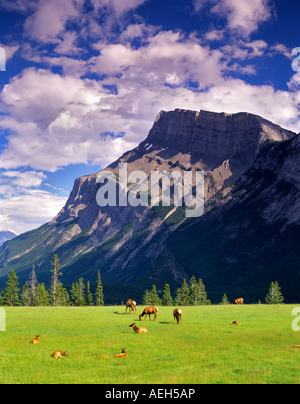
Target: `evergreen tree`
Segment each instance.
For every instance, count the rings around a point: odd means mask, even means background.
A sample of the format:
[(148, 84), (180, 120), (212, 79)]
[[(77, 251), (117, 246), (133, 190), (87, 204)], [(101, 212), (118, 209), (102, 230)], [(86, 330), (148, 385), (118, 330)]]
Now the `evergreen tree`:
[(8, 280), (6, 284), (7, 286), (5, 292), (5, 303), (10, 306), (14, 306), (19, 303), (19, 290), (20, 292), (18, 278), (14, 270), (11, 270), (10, 274), (8, 276)]
[(162, 305), (167, 306), (172, 306), (174, 304), (173, 299), (171, 295), (170, 287), (169, 284), (165, 284), (163, 292), (162, 303)]
[(49, 296), (47, 291), (46, 290), (44, 283), (40, 283), (42, 284), (37, 284), (36, 291), (35, 301), (37, 306), (48, 306), (49, 304)]
[(28, 283), (26, 282), (23, 287), (22, 290), (21, 297), (21, 301), (23, 306), (29, 306), (31, 305), (31, 301), (30, 290)]
[(203, 283), (202, 279), (199, 279), (198, 284), (199, 284), (200, 292), (200, 305), (210, 305), (211, 303), (209, 299), (208, 301), (207, 294), (204, 283)]
[(57, 289), (56, 302), (56, 306), (67, 306), (69, 303), (69, 295), (67, 289), (63, 287), (63, 286), (60, 282), (59, 285)]
[(77, 282), (76, 283), (72, 283), (71, 292), (70, 290), (71, 300), (71, 304), (74, 306), (79, 306), (80, 294), (79, 286)]
[(102, 283), (101, 278), (100, 272), (98, 269), (97, 280), (97, 284), (95, 294), (95, 302), (96, 306), (104, 306), (104, 295)]
[(146, 290), (143, 297), (143, 304), (148, 306), (149, 304), (150, 306), (150, 297), (148, 289), (146, 289)]
[(177, 290), (177, 295), (175, 301), (176, 299), (176, 305), (183, 306), (187, 306), (190, 304), (189, 289), (188, 285), (186, 280), (184, 279), (182, 286), (182, 287)]
[(85, 298), (85, 287), (83, 278), (79, 278), (78, 282), (79, 298), (79, 306), (84, 306), (86, 305)]
[(87, 284), (85, 292), (85, 301), (87, 306), (93, 306), (93, 296), (90, 289), (90, 283), (91, 282), (87, 281)]
[(272, 282), (270, 286), (269, 291), (265, 299), (266, 303), (269, 304), (282, 304), (284, 300), (283, 295), (282, 297), (281, 289), (279, 286), (277, 280), (276, 282)]
[(56, 306), (57, 291), (60, 284), (59, 280), (59, 276), (63, 275), (60, 271), (60, 266), (59, 259), (58, 255), (55, 254), (52, 258), (51, 263), (51, 265), (53, 269), (51, 270), (52, 274), (51, 282), (50, 295), (51, 302), (53, 306)]
[(31, 307), (36, 305), (36, 289), (38, 281), (37, 282), (37, 277), (34, 265), (32, 271), (30, 274), (28, 284), (29, 288), (30, 302)]
[(149, 305), (153, 306), (157, 306), (161, 305), (161, 300), (158, 295), (157, 290), (155, 284), (154, 286), (153, 284), (152, 289), (149, 293)]
[(196, 306), (200, 305), (202, 300), (200, 299), (202, 298), (201, 293), (200, 287), (195, 277), (196, 276), (193, 276), (190, 281), (189, 298), (190, 305), (195, 306)]
[(224, 294), (224, 297), (223, 295), (222, 300), (220, 304), (223, 305), (229, 305), (230, 304), (226, 294)]

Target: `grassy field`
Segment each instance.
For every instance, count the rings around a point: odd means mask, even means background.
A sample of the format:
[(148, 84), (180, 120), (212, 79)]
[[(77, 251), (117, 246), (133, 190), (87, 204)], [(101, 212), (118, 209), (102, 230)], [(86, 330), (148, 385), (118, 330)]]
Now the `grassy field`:
[[(160, 307), (156, 324), (148, 321), (141, 323), (148, 328), (148, 334), (138, 336), (128, 325), (135, 321), (139, 324), (137, 315), (124, 315), (124, 307), (86, 308), (65, 307), (57, 308), (6, 308), (6, 332), (0, 332), (0, 384), (33, 383), (88, 383), (137, 384), (146, 383), (181, 384), (223, 383), (300, 383), (300, 350), (292, 349), (291, 345), (300, 343), (300, 333), (292, 331), (291, 325), (294, 318), (291, 314), (294, 306), (283, 305), (279, 306), (252, 305), (236, 306), (226, 306), (189, 307), (183, 308), (183, 323), (179, 326), (173, 323), (172, 308)], [(60, 360), (51, 359), (50, 355), (56, 350), (68, 350), (68, 357)], [(127, 347), (128, 357), (123, 359), (113, 358), (123, 347)], [(28, 343), (37, 334), (41, 335), (40, 345), (34, 346)], [(231, 326), (232, 321), (238, 321), (243, 324), (239, 327)], [(143, 310), (138, 306), (138, 313)]]

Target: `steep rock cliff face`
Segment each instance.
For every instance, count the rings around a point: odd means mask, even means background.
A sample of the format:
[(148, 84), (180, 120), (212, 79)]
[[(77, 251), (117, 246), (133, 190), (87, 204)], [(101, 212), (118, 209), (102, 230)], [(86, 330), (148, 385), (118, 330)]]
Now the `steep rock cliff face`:
[[(202, 170), (205, 174), (205, 192), (206, 214), (193, 222), (186, 220), (182, 208), (166, 207), (99, 207), (96, 201), (98, 173), (77, 179), (66, 205), (51, 222), (34, 231), (21, 236), (0, 249), (0, 271), (4, 276), (12, 266), (22, 276), (26, 277), (33, 264), (37, 267), (41, 278), (49, 271), (49, 259), (54, 252), (60, 255), (65, 282), (69, 283), (80, 276), (92, 280), (97, 270), (101, 268), (104, 283), (129, 283), (140, 282), (145, 285), (154, 280), (176, 284), (189, 275), (197, 272), (196, 261), (188, 267), (167, 244), (185, 231), (185, 226), (200, 226), (210, 218), (221, 216), (225, 206), (243, 203), (244, 197), (254, 186), (253, 181), (264, 182), (265, 190), (261, 188), (262, 193), (271, 194), (263, 180), (276, 172), (276, 178), (293, 185), (292, 197), (293, 201), (273, 198), (266, 206), (261, 217), (265, 223), (277, 222), (285, 217), (287, 227), (299, 219), (298, 199), (299, 183), (297, 160), (299, 156), (299, 141), (295, 134), (258, 116), (246, 113), (234, 114), (220, 114), (203, 111), (198, 112), (181, 110), (160, 112), (147, 138), (135, 149), (126, 153), (106, 169), (118, 174), (119, 163), (127, 163), (129, 173), (136, 170), (143, 170), (148, 176), (153, 171), (178, 171)], [(185, 236), (185, 244), (195, 245), (188, 232)], [(241, 223), (235, 222), (233, 226), (240, 235), (239, 225), (244, 226), (246, 218)], [(286, 147), (285, 152), (280, 154), (276, 148)], [(228, 262), (235, 262), (236, 257), (230, 257)], [(240, 184), (239, 192), (236, 185)]]

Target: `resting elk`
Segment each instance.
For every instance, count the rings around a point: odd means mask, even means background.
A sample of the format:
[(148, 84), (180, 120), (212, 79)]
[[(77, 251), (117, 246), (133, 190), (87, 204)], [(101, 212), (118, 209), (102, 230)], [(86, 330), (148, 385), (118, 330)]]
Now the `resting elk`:
[(243, 304), (244, 303), (244, 299), (242, 298), (238, 298), (240, 299), (236, 299), (234, 302), (234, 304), (238, 304), (236, 305), (240, 304)]
[(132, 327), (137, 334), (144, 334), (148, 332), (148, 330), (146, 328), (142, 327), (137, 327), (135, 323), (132, 324), (128, 326), (131, 327)]
[(59, 359), (67, 356), (67, 352), (59, 351), (55, 351), (51, 356), (56, 359)]
[(155, 321), (157, 320), (157, 316), (158, 308), (156, 307), (148, 307), (144, 309), (143, 313), (139, 316), (139, 317), (140, 322), (145, 315), (145, 317), (144, 322), (146, 319), (148, 315), (151, 322), (151, 316), (153, 313), (154, 317), (153, 321)]
[(173, 312), (174, 321), (177, 321), (177, 324), (179, 324), (179, 322), (182, 322), (182, 311), (179, 309), (175, 309)]
[(122, 352), (123, 353), (119, 354), (113, 356), (117, 358), (122, 358), (127, 357), (127, 355), (126, 348), (125, 348), (121, 350)]
[(39, 335), (35, 335), (37, 336), (32, 340), (31, 341), (30, 343), (34, 345), (36, 344), (40, 344), (39, 343), (40, 336)]
[(129, 312), (130, 314), (135, 313), (136, 315), (136, 302), (130, 299), (129, 298), (126, 302), (125, 306), (126, 306), (125, 314), (127, 313), (127, 309), (129, 309)]

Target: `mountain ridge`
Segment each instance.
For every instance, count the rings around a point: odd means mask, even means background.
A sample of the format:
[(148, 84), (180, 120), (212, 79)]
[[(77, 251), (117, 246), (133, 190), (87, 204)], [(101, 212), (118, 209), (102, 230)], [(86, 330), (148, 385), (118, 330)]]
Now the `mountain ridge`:
[[(270, 174), (270, 167), (276, 168), (276, 150), (289, 145), (285, 155), (280, 154), (284, 169), (279, 173), (287, 183), (298, 184), (297, 173), (297, 163), (299, 136), (256, 115), (246, 113), (232, 114), (178, 110), (160, 112), (147, 138), (134, 149), (127, 152), (106, 169), (117, 174), (119, 163), (127, 163), (128, 171), (143, 170), (147, 175), (156, 170), (178, 171), (203, 170), (205, 174), (205, 194), (206, 210), (204, 216), (194, 221), (186, 220), (182, 208), (166, 207), (108, 207), (100, 209), (96, 202), (97, 182), (98, 173), (76, 179), (70, 196), (65, 206), (51, 222), (34, 231), (21, 236), (0, 249), (0, 274), (5, 274), (10, 266), (14, 266), (19, 274), (25, 278), (34, 261), (39, 275), (42, 279), (49, 270), (49, 256), (55, 252), (60, 255), (65, 282), (69, 282), (81, 276), (91, 279), (100, 267), (104, 284), (139, 285), (141, 289), (155, 281), (161, 284), (167, 282), (175, 286), (190, 275), (201, 273), (195, 261), (189, 267), (187, 258), (183, 262), (174, 247), (180, 234), (185, 234), (181, 250), (188, 249), (188, 243), (194, 244), (184, 227), (188, 225), (201, 231), (208, 218), (214, 223), (214, 215), (222, 217), (224, 206), (237, 205), (243, 202), (243, 191), (236, 192), (237, 184), (243, 184), (246, 194), (253, 185), (249, 175), (261, 171), (261, 177), (258, 182)], [(292, 193), (294, 202), (289, 210), (285, 210), (288, 220), (287, 228), (298, 222), (299, 211), (297, 203), (298, 188)], [(273, 217), (275, 222), (281, 219), (274, 199), (263, 217), (264, 225)], [(211, 278), (208, 268), (201, 274), (210, 291), (218, 290)], [(212, 266), (211, 273), (216, 272), (216, 263), (209, 260), (204, 250), (203, 256)], [(237, 257), (228, 257), (229, 262), (235, 262)], [(223, 265), (230, 273), (230, 266)], [(233, 277), (228, 273), (228, 280)]]

